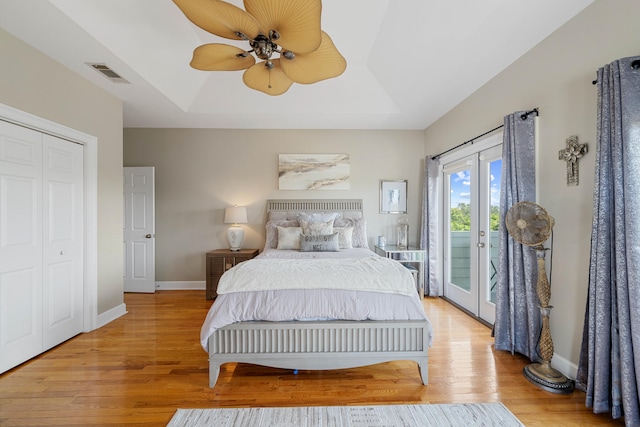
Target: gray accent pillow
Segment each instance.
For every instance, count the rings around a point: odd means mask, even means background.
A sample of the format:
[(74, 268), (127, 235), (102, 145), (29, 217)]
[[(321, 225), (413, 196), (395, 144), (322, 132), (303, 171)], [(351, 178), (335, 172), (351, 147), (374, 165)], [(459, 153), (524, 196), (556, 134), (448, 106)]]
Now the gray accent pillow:
[(310, 235), (304, 234), (300, 235), (300, 251), (305, 252), (335, 252), (339, 251), (339, 232), (332, 233), (334, 234), (316, 235)]

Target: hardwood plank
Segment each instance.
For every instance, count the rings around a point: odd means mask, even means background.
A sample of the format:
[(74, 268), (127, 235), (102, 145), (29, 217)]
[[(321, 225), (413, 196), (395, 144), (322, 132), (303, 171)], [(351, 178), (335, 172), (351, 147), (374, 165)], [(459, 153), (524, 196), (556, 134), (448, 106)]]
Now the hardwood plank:
[(208, 357), (199, 344), (200, 327), (212, 302), (205, 300), (205, 291), (161, 291), (154, 294), (124, 294), (128, 314), (96, 331), (78, 336), (0, 376), (0, 426), (143, 425), (165, 426), (178, 408), (280, 406), (503, 402), (526, 426), (623, 426), (623, 420), (613, 420), (607, 415), (595, 415), (584, 404), (584, 393), (577, 391), (569, 395), (556, 395), (533, 386), (522, 376), (522, 369), (529, 362), (523, 357), (494, 349), (489, 329), (440, 298), (425, 298), (424, 307), (433, 324), (435, 335), (429, 361), (429, 386), (422, 386), (415, 362), (397, 361), (359, 368), (330, 371), (301, 371), (296, 375), (290, 370), (231, 363), (222, 366), (218, 384), (212, 389), (208, 387)]

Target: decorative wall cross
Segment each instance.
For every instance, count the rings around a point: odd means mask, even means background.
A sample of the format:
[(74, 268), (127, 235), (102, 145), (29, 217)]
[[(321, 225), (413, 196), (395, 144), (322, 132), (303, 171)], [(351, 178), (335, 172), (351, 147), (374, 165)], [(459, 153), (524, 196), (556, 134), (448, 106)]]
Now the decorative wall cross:
[(587, 144), (578, 144), (578, 135), (573, 135), (566, 139), (566, 148), (559, 151), (559, 159), (567, 162), (567, 186), (575, 186), (579, 185), (579, 168), (578, 161), (588, 150)]

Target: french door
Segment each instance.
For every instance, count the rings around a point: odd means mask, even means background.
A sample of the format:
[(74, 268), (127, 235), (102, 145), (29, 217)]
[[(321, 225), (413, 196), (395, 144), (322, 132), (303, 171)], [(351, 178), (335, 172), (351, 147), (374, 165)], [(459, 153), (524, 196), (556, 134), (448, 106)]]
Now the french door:
[(443, 266), (444, 276), (444, 296), (479, 318), (491, 324), (495, 322), (495, 285), (497, 280), (499, 208), (501, 171), (501, 145), (495, 145), (489, 148), (484, 149), (449, 162), (443, 165), (444, 198), (443, 203), (444, 234), (443, 238), (444, 246)]

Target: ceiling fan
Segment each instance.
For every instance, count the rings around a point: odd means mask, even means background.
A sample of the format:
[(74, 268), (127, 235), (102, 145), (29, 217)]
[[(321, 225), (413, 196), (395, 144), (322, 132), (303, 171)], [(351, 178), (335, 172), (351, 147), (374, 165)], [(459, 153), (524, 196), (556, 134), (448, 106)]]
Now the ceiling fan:
[[(346, 61), (327, 34), (321, 30), (321, 0), (244, 0), (245, 10), (221, 0), (173, 0), (189, 20), (202, 29), (223, 38), (248, 42), (249, 51), (229, 44), (212, 43), (199, 46), (194, 51), (190, 67), (205, 71), (227, 71), (244, 70), (243, 81), (250, 88), (272, 95), (280, 95), (286, 92), (293, 83), (310, 84), (341, 75), (346, 68)], [(256, 58), (263, 61), (256, 64)]]

